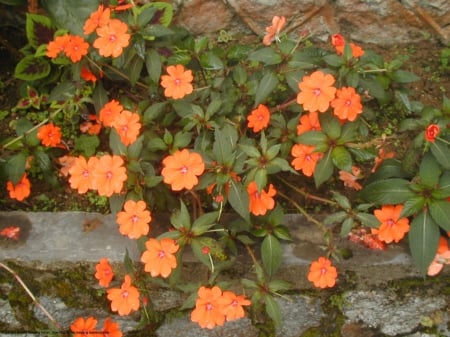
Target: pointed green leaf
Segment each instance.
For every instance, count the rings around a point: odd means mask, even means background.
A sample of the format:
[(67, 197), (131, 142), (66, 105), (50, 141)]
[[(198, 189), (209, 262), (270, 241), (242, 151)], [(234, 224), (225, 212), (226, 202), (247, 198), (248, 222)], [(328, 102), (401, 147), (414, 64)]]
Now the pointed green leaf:
[(446, 169), (450, 169), (450, 149), (447, 143), (439, 139), (436, 139), (435, 142), (430, 143), (430, 148), (432, 153), (438, 162)]
[(329, 149), (329, 150), (317, 164), (314, 171), (314, 178), (315, 184), (317, 188), (323, 183), (327, 181), (331, 176), (333, 173), (333, 165), (331, 153), (332, 153), (331, 149)]
[(25, 172), (26, 162), (27, 158), (26, 154), (21, 152), (9, 158), (6, 167), (7, 178), (15, 185), (19, 182)]
[(109, 136), (109, 145), (113, 154), (118, 155), (126, 155), (127, 153), (127, 149), (126, 145), (123, 144), (119, 135), (115, 128), (111, 128), (111, 130)]
[(230, 180), (230, 187), (228, 200), (231, 206), (246, 222), (250, 223), (249, 202), (248, 193), (240, 182), (235, 182), (234, 180)]
[(400, 83), (408, 83), (418, 81), (420, 78), (415, 74), (407, 71), (401, 70), (396, 70), (392, 75), (392, 79), (397, 82)]
[(213, 151), (215, 158), (219, 164), (224, 164), (228, 162), (234, 151), (238, 137), (237, 129), (226, 123), (222, 129), (217, 128), (214, 133), (215, 139), (213, 145)]
[(352, 168), (352, 159), (351, 155), (348, 150), (344, 147), (340, 146), (338, 146), (333, 149), (331, 154), (332, 160), (334, 164), (338, 169), (350, 172)]
[(450, 231), (450, 206), (448, 201), (446, 200), (437, 200), (439, 201), (434, 201), (429, 203), (429, 212), (432, 218), (437, 224), (438, 225), (446, 231)]
[(261, 245), (261, 256), (264, 268), (267, 273), (272, 278), (276, 272), (281, 265), (282, 257), (282, 250), (281, 245), (278, 239), (274, 235), (268, 234), (264, 239)]
[(429, 266), (435, 256), (440, 235), (438, 225), (433, 220), (427, 211), (422, 211), (413, 219), (408, 236), (412, 257), (416, 264), (422, 275), (426, 275)]
[(316, 146), (320, 144), (326, 144), (328, 139), (327, 135), (321, 131), (309, 131), (304, 133), (297, 137), (296, 138), (296, 142), (301, 144), (313, 146)]
[(414, 197), (415, 193), (409, 189), (410, 182), (407, 180), (396, 178), (391, 179), (379, 180), (365, 186), (363, 190), (360, 192), (360, 196), (366, 200), (366, 201), (371, 202), (378, 204), (403, 204), (405, 201)]
[(422, 158), (419, 169), (419, 173), (421, 184), (422, 184), (428, 187), (434, 187), (438, 184), (439, 178), (441, 174), (441, 170), (439, 165), (434, 156), (428, 153)]
[(281, 311), (279, 305), (275, 299), (270, 295), (265, 295), (264, 298), (266, 311), (269, 316), (273, 321), (276, 327), (280, 328), (282, 324), (282, 318)]
[(278, 84), (279, 82), (277, 77), (274, 73), (270, 72), (267, 72), (260, 81), (258, 86), (256, 90), (255, 101), (255, 106), (259, 105), (260, 103), (264, 101)]
[(329, 138), (337, 140), (340, 137), (342, 129), (340, 121), (336, 118), (330, 113), (322, 113), (324, 114), (319, 114), (319, 118), (321, 127), (323, 132), (329, 136)]
[(255, 61), (264, 63), (266, 65), (273, 65), (281, 63), (282, 59), (281, 55), (277, 54), (274, 48), (268, 47), (264, 47), (250, 54), (248, 58), (251, 61)]
[(362, 212), (356, 214), (356, 219), (364, 226), (375, 228), (378, 228), (380, 223), (378, 219), (372, 214), (368, 213), (362, 213)]
[(425, 199), (423, 196), (417, 195), (418, 196), (414, 196), (406, 201), (403, 205), (402, 211), (400, 215), (400, 217), (408, 217), (417, 213), (422, 210), (425, 204)]
[(181, 200), (180, 209), (171, 214), (170, 220), (171, 224), (177, 229), (179, 230), (184, 228), (185, 229), (189, 230), (191, 227), (191, 223), (190, 216), (185, 204)]
[(145, 63), (147, 71), (149, 73), (150, 79), (154, 82), (152, 83), (158, 84), (160, 79), (162, 66), (161, 57), (159, 53), (155, 50), (151, 49), (146, 51), (146, 54)]
[(207, 52), (201, 55), (200, 62), (202, 67), (208, 70), (219, 70), (224, 68), (224, 66), (223, 62), (215, 53), (211, 52)]
[(197, 236), (199, 236), (206, 232), (208, 230), (215, 225), (219, 217), (219, 212), (210, 212), (202, 215), (196, 219), (192, 225), (192, 233)]

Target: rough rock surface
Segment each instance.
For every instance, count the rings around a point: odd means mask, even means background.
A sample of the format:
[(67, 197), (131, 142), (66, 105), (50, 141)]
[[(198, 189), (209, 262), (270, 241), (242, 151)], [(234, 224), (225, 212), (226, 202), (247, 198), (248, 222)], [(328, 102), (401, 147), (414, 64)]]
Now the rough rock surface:
[(311, 32), (314, 39), (327, 40), (331, 34), (339, 32), (353, 40), (383, 45), (416, 42), (429, 37), (431, 33), (445, 43), (450, 43), (450, 2), (445, 0), (432, 0), (428, 1), (418, 0), (339, 0), (335, 1), (327, 0), (198, 0), (172, 0), (177, 9), (176, 22), (197, 34), (206, 34), (226, 30), (237, 35), (252, 33), (262, 36), (274, 15), (285, 16), (288, 21), (287, 31), (296, 34), (303, 31)]

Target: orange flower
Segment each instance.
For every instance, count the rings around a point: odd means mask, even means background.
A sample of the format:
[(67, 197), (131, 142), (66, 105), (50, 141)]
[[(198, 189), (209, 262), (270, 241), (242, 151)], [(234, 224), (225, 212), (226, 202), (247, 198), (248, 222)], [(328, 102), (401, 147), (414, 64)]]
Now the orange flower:
[(220, 300), (222, 296), (222, 291), (219, 287), (215, 286), (211, 288), (207, 288), (203, 286), (197, 291), (198, 297), (196, 301), (195, 309), (191, 313), (191, 320), (198, 323), (200, 327), (205, 328), (212, 329), (216, 326), (222, 326), (225, 321), (225, 316), (222, 312), (223, 309), (221, 305)]
[(95, 189), (94, 182), (94, 177), (93, 173), (95, 169), (98, 164), (98, 157), (91, 157), (87, 160), (82, 156), (78, 156), (80, 157), (75, 158), (68, 171), (70, 175), (69, 181), (71, 188), (78, 190), (78, 193), (82, 194), (86, 193), (90, 189)]
[(107, 290), (107, 297), (111, 302), (111, 311), (117, 311), (120, 316), (128, 315), (132, 311), (138, 310), (140, 306), (139, 297), (139, 292), (137, 288), (131, 285), (131, 277), (127, 274), (124, 279), (124, 281), (120, 288), (112, 288)]
[(118, 212), (117, 215), (117, 223), (120, 225), (119, 230), (122, 235), (127, 235), (131, 239), (138, 239), (143, 235), (147, 235), (149, 231), (149, 224), (151, 220), (151, 213), (146, 208), (147, 206), (145, 202), (141, 200), (137, 201), (127, 200), (124, 205), (124, 211)]
[(264, 105), (263, 104), (259, 104), (259, 106), (251, 112), (251, 114), (247, 117), (248, 123), (248, 127), (253, 129), (254, 132), (258, 132), (265, 128), (269, 125), (270, 117), (270, 112), (268, 108)]
[(98, 163), (95, 167), (93, 173), (93, 181), (94, 189), (97, 189), (99, 196), (105, 196), (109, 197), (116, 193), (120, 193), (127, 178), (126, 169), (123, 165), (124, 161), (120, 156), (114, 155), (105, 155), (99, 158)]
[(80, 77), (84, 79), (86, 81), (90, 81), (95, 83), (97, 81), (97, 77), (86, 67), (82, 67), (81, 70)]
[(18, 240), (20, 236), (20, 232), (21, 228), (19, 227), (13, 226), (9, 226), (4, 228), (0, 231), (0, 236), (6, 237), (6, 238), (14, 240)]
[(58, 146), (61, 142), (61, 136), (62, 136), (60, 127), (56, 126), (52, 123), (51, 123), (44, 125), (39, 128), (37, 134), (37, 138), (41, 140), (41, 143), (45, 146), (50, 147), (54, 147)]
[(122, 105), (116, 100), (115, 101), (114, 99), (104, 105), (100, 110), (99, 114), (99, 118), (100, 122), (102, 122), (104, 126), (108, 127), (112, 127), (114, 124), (115, 119), (119, 116), (120, 113), (124, 110)]
[(192, 70), (185, 70), (184, 65), (176, 65), (174, 66), (168, 66), (166, 70), (168, 75), (161, 75), (161, 85), (164, 89), (165, 87), (164, 94), (167, 98), (171, 97), (174, 99), (180, 99), (189, 94), (193, 93), (193, 87), (192, 83), (193, 79)]
[[(331, 41), (332, 45), (335, 47), (337, 55), (342, 55), (344, 51), (345, 45), (345, 40), (341, 34), (335, 34), (331, 36)], [(352, 51), (352, 57), (358, 58), (364, 55), (364, 50), (359, 46), (353, 43), (350, 43), (350, 47)]]
[(78, 318), (71, 324), (70, 329), (73, 333), (73, 337), (83, 337), (91, 335), (95, 330), (97, 324), (97, 320), (92, 317), (93, 316), (89, 317), (85, 320), (84, 318), (80, 317)]
[(113, 321), (112, 321), (110, 317), (107, 317), (104, 322), (103, 328), (102, 329), (102, 333), (104, 337), (122, 337), (122, 332), (120, 331), (119, 324)]
[(310, 267), (309, 272), (307, 277), (309, 281), (313, 283), (315, 287), (321, 288), (332, 287), (335, 285), (337, 276), (337, 269), (332, 265), (330, 260), (324, 257), (319, 257), (318, 261), (313, 261)]
[(237, 295), (230, 291), (224, 291), (221, 298), (220, 297), (219, 302), (222, 308), (222, 312), (225, 316), (227, 321), (231, 321), (245, 317), (245, 313), (243, 307), (244, 306), (251, 305), (251, 301), (247, 299), (242, 295)]
[(306, 132), (311, 131), (316, 131), (321, 130), (321, 127), (317, 112), (311, 112), (309, 113), (301, 116), (300, 119), (299, 124), (297, 127), (297, 135), (300, 135)]
[(311, 177), (314, 173), (317, 162), (322, 158), (323, 154), (319, 152), (315, 152), (315, 147), (302, 144), (296, 144), (292, 147), (291, 152), (292, 156), (295, 157), (290, 164), (297, 170), (301, 170), (305, 176)]
[(273, 198), (277, 192), (273, 185), (271, 183), (267, 192), (262, 189), (259, 192), (256, 182), (252, 180), (247, 187), (247, 191), (249, 196), (249, 209), (252, 214), (257, 215), (265, 215), (267, 211), (273, 209), (275, 205), (275, 201)]
[(10, 198), (15, 199), (19, 201), (22, 201), (29, 196), (31, 192), (30, 189), (31, 185), (26, 173), (24, 173), (22, 177), (18, 183), (14, 185), (11, 181), (8, 181), (6, 186), (9, 193)]
[(272, 25), (267, 27), (266, 28), (266, 33), (263, 39), (263, 44), (267, 46), (268, 46), (275, 40), (279, 41), (279, 34), (286, 24), (286, 19), (284, 16), (278, 17), (280, 16), (274, 16), (272, 20)]
[(111, 56), (113, 57), (117, 57), (121, 55), (123, 51), (123, 49), (129, 45), (130, 36), (131, 35), (127, 33), (128, 29), (128, 25), (125, 23), (117, 19), (110, 19), (106, 25), (98, 27), (96, 30), (96, 32), (99, 37), (94, 41), (93, 46), (98, 49), (100, 55), (107, 57)]
[(430, 142), (434, 142), (437, 136), (439, 135), (440, 131), (440, 127), (436, 124), (430, 124), (426, 129), (425, 133), (425, 137), (426, 141)]
[(377, 169), (382, 162), (386, 159), (390, 158), (394, 158), (395, 154), (394, 152), (388, 152), (387, 154), (383, 148), (380, 148), (378, 152), (378, 156), (375, 158), (375, 162), (374, 166), (371, 171), (372, 173), (376, 172)]
[(108, 8), (104, 9), (104, 8), (103, 4), (100, 4), (97, 10), (91, 14), (89, 18), (86, 20), (83, 28), (85, 36), (93, 32), (99, 27), (105, 26), (109, 21), (110, 19), (110, 9)]
[(177, 260), (174, 254), (178, 251), (179, 247), (174, 239), (167, 238), (163, 238), (159, 240), (151, 238), (146, 242), (146, 251), (144, 251), (141, 257), (141, 261), (145, 264), (145, 271), (150, 273), (152, 277), (156, 277), (160, 275), (165, 278), (169, 276), (172, 270), (177, 267)]
[(133, 143), (137, 139), (142, 124), (138, 122), (140, 118), (138, 114), (127, 110), (123, 110), (117, 117), (113, 122), (113, 126), (116, 130), (120, 137), (122, 143), (127, 146)]
[(172, 191), (179, 191), (184, 188), (189, 190), (199, 183), (197, 176), (199, 176), (204, 172), (205, 166), (202, 158), (199, 153), (190, 152), (186, 149), (182, 150), (179, 150), (163, 159), (162, 163), (164, 166), (161, 173), (164, 178), (164, 182), (171, 185)]
[(344, 182), (344, 186), (352, 188), (356, 190), (360, 190), (363, 188), (362, 187), (356, 180), (360, 178), (360, 172), (361, 172), (359, 168), (355, 166), (352, 167), (352, 171), (351, 173), (343, 170), (339, 171), (339, 179)]
[(358, 115), (362, 113), (363, 109), (362, 107), (360, 95), (356, 93), (354, 87), (344, 87), (337, 90), (336, 95), (337, 96), (331, 103), (331, 105), (334, 109), (334, 115), (343, 120), (354, 121)]
[(60, 170), (59, 171), (60, 176), (67, 177), (69, 174), (69, 170), (71, 166), (75, 163), (76, 157), (66, 155), (58, 158), (58, 162), (61, 166)]
[(114, 276), (114, 273), (112, 268), (107, 258), (101, 258), (99, 262), (96, 266), (96, 271), (95, 275), (94, 275), (97, 280), (99, 280), (99, 285), (104, 287), (108, 287), (110, 283)]
[(65, 54), (70, 58), (73, 63), (80, 61), (83, 56), (87, 55), (88, 51), (89, 45), (82, 37), (75, 35), (71, 35), (69, 40), (65, 48)]
[(65, 34), (65, 35), (55, 37), (53, 41), (51, 41), (48, 43), (46, 56), (52, 58), (57, 58), (61, 52), (65, 53), (66, 48), (69, 43), (71, 38), (69, 34)]
[(408, 218), (399, 218), (404, 205), (386, 205), (379, 209), (374, 211), (374, 215), (380, 222), (380, 226), (377, 232), (379, 239), (387, 243), (395, 242), (399, 242), (405, 235), (409, 230), (410, 227)]
[(450, 264), (450, 250), (448, 244), (448, 239), (444, 237), (441, 236), (439, 242), (436, 255), (429, 267), (427, 273), (427, 275), (432, 276), (434, 276), (440, 273), (443, 268), (444, 264)]
[(330, 74), (326, 74), (320, 71), (315, 71), (309, 76), (304, 76), (302, 81), (298, 84), (300, 91), (297, 97), (297, 102), (302, 105), (304, 110), (309, 111), (314, 111), (325, 112), (329, 107), (331, 101), (335, 98), (336, 88), (332, 86), (336, 79)]

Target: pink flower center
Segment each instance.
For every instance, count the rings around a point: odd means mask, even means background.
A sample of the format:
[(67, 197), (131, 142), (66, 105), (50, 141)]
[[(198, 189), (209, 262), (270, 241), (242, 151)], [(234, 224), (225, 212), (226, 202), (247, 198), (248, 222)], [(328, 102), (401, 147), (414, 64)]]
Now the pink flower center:
[(312, 156), (308, 154), (308, 155), (305, 156), (305, 160), (307, 161), (311, 161), (312, 160)]
[(175, 82), (175, 85), (179, 86), (181, 84), (181, 80), (177, 78), (176, 78), (174, 82)]
[(182, 166), (180, 169), (180, 173), (185, 174), (188, 172), (188, 168), (186, 166)]
[(134, 224), (139, 221), (139, 217), (135, 215), (134, 214), (131, 218), (132, 223)]
[(321, 275), (325, 275), (327, 273), (327, 269), (324, 267), (323, 266), (320, 270)]
[(236, 307), (238, 305), (238, 301), (237, 300), (233, 300), (230, 305), (234, 307)]
[(88, 178), (89, 176), (89, 171), (88, 170), (84, 170), (82, 173), (82, 175), (84, 178)]
[(212, 304), (211, 303), (207, 303), (205, 306), (205, 310), (209, 311), (213, 309), (214, 308)]
[(123, 298), (127, 298), (129, 294), (128, 291), (127, 292), (126, 290), (122, 292), (122, 296)]
[(111, 179), (113, 177), (113, 173), (110, 171), (109, 170), (106, 174), (106, 178), (109, 179)]
[(395, 222), (394, 220), (390, 219), (389, 218), (386, 222), (387, 226), (391, 227), (394, 226)]
[(109, 37), (109, 41), (111, 42), (115, 42), (117, 38), (114, 34), (111, 34)]
[(162, 259), (165, 257), (165, 252), (161, 250), (158, 252), (158, 256), (161, 260)]
[(321, 94), (321, 90), (319, 88), (315, 88), (313, 91), (314, 96), (319, 96)]
[(345, 106), (347, 106), (347, 107), (351, 105), (351, 100), (346, 100), (345, 102)]

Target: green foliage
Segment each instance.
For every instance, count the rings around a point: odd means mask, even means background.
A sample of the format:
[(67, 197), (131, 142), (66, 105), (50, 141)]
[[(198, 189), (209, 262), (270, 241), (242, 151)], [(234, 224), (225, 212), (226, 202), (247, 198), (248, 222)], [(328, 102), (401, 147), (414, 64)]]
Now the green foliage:
[[(219, 275), (234, 264), (242, 250), (249, 252), (253, 264), (254, 278), (241, 280), (255, 307), (262, 308), (277, 327), (281, 325), (281, 313), (275, 297), (289, 289), (289, 284), (275, 278), (282, 263), (283, 241), (293, 239), (285, 225), (284, 212), (279, 201), (280, 196), (304, 214), (309, 214), (278, 183), (284, 174), (296, 182), (285, 184), (295, 191), (337, 208), (322, 221), (313, 221), (323, 230), (327, 256), (337, 256), (338, 249), (334, 246), (331, 227), (339, 224), (342, 238), (358, 227), (379, 228), (379, 222), (372, 210), (385, 205), (403, 205), (401, 216), (410, 218), (409, 242), (412, 255), (420, 271), (425, 274), (435, 255), (440, 230), (450, 231), (450, 173), (449, 122), (450, 100), (445, 97), (441, 108), (425, 106), (410, 99), (406, 85), (419, 79), (413, 73), (403, 70), (401, 58), (388, 62), (372, 51), (366, 50), (363, 56), (353, 56), (351, 46), (346, 43), (341, 54), (331, 47), (320, 48), (305, 37), (295, 40), (283, 33), (269, 46), (260, 43), (242, 44), (239, 38), (222, 31), (218, 39), (198, 36), (172, 24), (173, 10), (169, 3), (153, 2), (111, 12), (112, 18), (125, 25), (130, 38), (119, 50), (118, 57), (105, 56), (98, 46), (97, 31), (84, 35), (84, 24), (100, 2), (85, 0), (70, 4), (60, 0), (44, 0), (42, 4), (50, 16), (27, 14), (26, 29), (29, 44), (15, 70), (15, 77), (25, 82), (22, 97), (14, 110), (18, 117), (11, 125), (16, 136), (1, 141), (0, 178), (16, 184), (26, 172), (34, 177), (44, 177), (53, 183), (65, 183), (67, 178), (59, 177), (57, 170), (64, 155), (90, 157), (112, 154), (123, 158), (127, 176), (119, 194), (107, 195), (112, 213), (121, 211), (126, 200), (143, 200), (152, 212), (170, 212), (170, 226), (158, 238), (172, 238), (178, 242), (177, 267), (168, 280), (152, 281), (189, 292), (184, 308), (194, 307), (199, 284), (185, 284), (182, 271), (183, 253), (188, 249), (209, 270), (206, 286), (218, 285)], [(300, 118), (314, 119), (307, 104), (298, 102), (305, 91), (299, 85), (320, 71), (332, 77), (337, 94), (316, 108), (320, 128), (314, 126), (299, 135)], [(164, 171), (167, 165), (166, 158), (173, 158), (184, 149), (201, 157), (205, 169), (194, 178), (184, 176), (178, 181), (195, 180), (192, 188), (175, 189)], [(74, 63), (64, 49), (56, 58), (47, 57), (48, 43), (56, 37), (68, 35), (83, 38), (89, 49)], [(139, 119), (139, 133), (128, 143), (124, 135), (133, 128), (127, 123), (119, 125), (118, 116), (110, 126), (103, 119), (103, 107), (114, 100), (121, 106), (120, 118), (127, 110)], [(162, 84), (162, 78), (181, 65), (192, 74), (192, 93), (188, 83), (184, 83), (186, 92), (175, 98)], [(38, 134), (39, 128), (51, 122), (61, 128), (63, 141), (55, 146), (44, 146)], [(356, 90), (352, 98), (362, 103), (354, 117), (345, 116), (353, 112), (339, 106), (340, 95), (348, 88)], [(383, 129), (376, 126), (387, 118), (383, 113), (398, 108), (405, 111), (396, 131), (390, 124)], [(311, 164), (311, 153), (300, 158), (291, 152), (294, 145), (309, 147), (319, 159)], [(359, 193), (345, 195), (328, 189), (343, 183), (350, 188), (363, 188)], [(191, 170), (189, 161), (170, 173), (180, 175)], [(259, 104), (268, 107), (269, 116), (256, 116)], [(383, 151), (399, 149), (394, 158), (383, 157)], [(248, 187), (254, 183), (258, 187), (254, 193), (248, 193)], [(310, 163), (312, 177), (302, 174)], [(236, 219), (225, 219), (224, 212), (232, 212)], [(312, 185), (325, 196), (313, 196)], [(302, 169), (293, 168), (296, 158), (302, 163)], [(173, 87), (189, 75), (172, 80)], [(86, 77), (87, 69), (96, 80)], [(350, 104), (351, 99), (345, 98), (343, 106)], [(131, 270), (130, 261), (126, 258), (127, 269)]]

